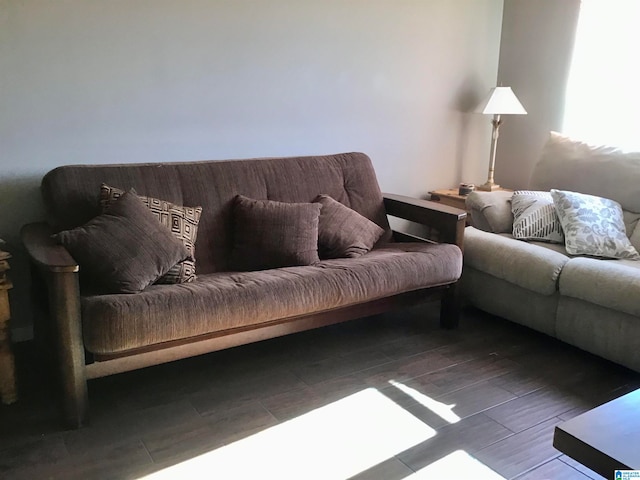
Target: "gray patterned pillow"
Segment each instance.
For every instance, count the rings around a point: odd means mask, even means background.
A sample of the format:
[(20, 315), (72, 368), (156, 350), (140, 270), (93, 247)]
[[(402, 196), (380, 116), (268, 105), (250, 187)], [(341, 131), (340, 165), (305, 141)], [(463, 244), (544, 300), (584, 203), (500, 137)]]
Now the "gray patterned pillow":
[(530, 240), (543, 241), (553, 243), (564, 243), (564, 237), (562, 227), (555, 210), (552, 196), (549, 192), (533, 191), (515, 191), (512, 198), (512, 212), (514, 217), (512, 234), (514, 238), (522, 240)]
[[(202, 207), (185, 207), (155, 198), (137, 195), (139, 199), (145, 204), (162, 225), (168, 228), (175, 237), (182, 241), (190, 256), (172, 267), (168, 272), (155, 282), (159, 284), (171, 284), (191, 282), (196, 279), (195, 244)], [(102, 183), (100, 193), (100, 205), (105, 213), (117, 199), (124, 194), (122, 190)]]
[(565, 234), (565, 247), (568, 253), (574, 255), (586, 255), (598, 257), (639, 260), (640, 256), (627, 238), (621, 205), (612, 200), (580, 193), (552, 189), (551, 193), (557, 213)]

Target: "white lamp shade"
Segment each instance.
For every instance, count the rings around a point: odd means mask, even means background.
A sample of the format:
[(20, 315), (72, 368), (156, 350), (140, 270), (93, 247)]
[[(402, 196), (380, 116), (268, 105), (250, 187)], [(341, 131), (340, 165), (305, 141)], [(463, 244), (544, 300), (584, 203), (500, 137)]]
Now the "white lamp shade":
[(488, 95), (478, 106), (475, 110), (476, 113), (496, 115), (511, 114), (528, 114), (510, 87), (495, 87), (490, 90)]

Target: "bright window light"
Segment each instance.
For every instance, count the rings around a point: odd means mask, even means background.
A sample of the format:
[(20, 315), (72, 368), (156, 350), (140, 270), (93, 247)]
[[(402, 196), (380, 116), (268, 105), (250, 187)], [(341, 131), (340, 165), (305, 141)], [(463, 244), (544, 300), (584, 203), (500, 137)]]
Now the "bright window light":
[(144, 477), (145, 480), (218, 478), (231, 479), (347, 479), (380, 463), (434, 436), (436, 432), (375, 389), (367, 389), (231, 444)]
[(486, 480), (505, 480), (505, 478), (492, 470), (463, 450), (458, 450), (425, 467), (414, 474), (407, 477), (405, 480), (461, 479)]
[(389, 383), (404, 393), (412, 398), (425, 407), (451, 424), (459, 422), (462, 419), (452, 411), (456, 404), (449, 405), (439, 402), (424, 394), (414, 389), (396, 381), (390, 380)]
[(570, 73), (567, 87), (563, 131), (567, 135), (595, 144), (613, 145), (629, 151), (640, 151), (640, 69), (638, 65), (638, 47), (640, 39), (640, 0), (582, 0)]

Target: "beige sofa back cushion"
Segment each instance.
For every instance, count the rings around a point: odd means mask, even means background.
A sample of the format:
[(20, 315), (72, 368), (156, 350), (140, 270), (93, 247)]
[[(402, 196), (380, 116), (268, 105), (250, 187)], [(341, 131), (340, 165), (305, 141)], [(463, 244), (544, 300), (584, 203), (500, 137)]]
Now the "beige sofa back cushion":
[(101, 184), (105, 183), (125, 190), (134, 188), (139, 195), (149, 196), (186, 206), (202, 206), (202, 214), (199, 225), (196, 250), (197, 272), (203, 274), (228, 270), (228, 261), (232, 246), (232, 206), (234, 197), (239, 194), (259, 200), (274, 200), (284, 202), (312, 202), (319, 194), (327, 194), (380, 226), (385, 232), (381, 241), (389, 240), (391, 235), (374, 169), (369, 157), (362, 153), (347, 153), (335, 155), (260, 159), (192, 162), (62, 166), (51, 171), (43, 178), (42, 187), (44, 201), (49, 213), (48, 220), (57, 230), (69, 229), (83, 224), (100, 213), (99, 197)]
[(621, 204), (623, 210), (640, 213), (640, 152), (627, 153), (610, 146), (595, 146), (569, 138), (552, 131), (549, 139), (544, 147), (539, 161), (533, 171), (529, 186), (531, 190), (549, 191), (553, 189), (566, 190), (598, 196), (614, 200)]
[(543, 149), (540, 159), (533, 171), (530, 183), (530, 189), (548, 191), (554, 188), (599, 196), (617, 201), (623, 208), (627, 235), (636, 249), (640, 249), (640, 230), (638, 226), (640, 215), (640, 152), (625, 152), (611, 146), (594, 146), (551, 131), (550, 137)]

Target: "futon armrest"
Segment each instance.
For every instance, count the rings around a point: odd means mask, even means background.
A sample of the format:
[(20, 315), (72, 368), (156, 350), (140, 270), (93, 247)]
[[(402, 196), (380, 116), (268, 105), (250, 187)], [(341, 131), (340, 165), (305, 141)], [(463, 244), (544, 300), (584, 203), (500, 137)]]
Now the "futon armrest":
[(48, 224), (43, 222), (24, 225), (21, 230), (21, 237), (24, 245), (33, 262), (39, 267), (47, 271), (56, 273), (65, 272), (78, 272), (79, 268), (77, 263), (66, 249), (65, 247), (56, 243), (52, 236), (53, 232)]
[(384, 193), (383, 195), (386, 214), (421, 224), (436, 229), (439, 233), (440, 240), (445, 243), (457, 244), (461, 249), (463, 248), (464, 230), (466, 222), (467, 213), (463, 210), (452, 207), (436, 202), (395, 194)]

